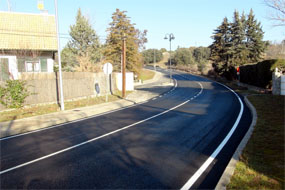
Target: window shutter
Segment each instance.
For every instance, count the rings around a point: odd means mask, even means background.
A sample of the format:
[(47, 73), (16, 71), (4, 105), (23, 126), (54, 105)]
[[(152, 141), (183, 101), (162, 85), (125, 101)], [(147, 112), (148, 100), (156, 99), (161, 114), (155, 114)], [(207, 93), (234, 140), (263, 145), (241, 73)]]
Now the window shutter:
[(9, 69), (8, 58), (0, 58), (0, 81), (10, 80), (9, 79)]
[(47, 72), (47, 59), (45, 58), (41, 59), (40, 58), (41, 68), (41, 72)]
[(25, 67), (25, 59), (21, 58), (20, 58), (18, 59), (17, 60), (18, 72), (26, 72)]

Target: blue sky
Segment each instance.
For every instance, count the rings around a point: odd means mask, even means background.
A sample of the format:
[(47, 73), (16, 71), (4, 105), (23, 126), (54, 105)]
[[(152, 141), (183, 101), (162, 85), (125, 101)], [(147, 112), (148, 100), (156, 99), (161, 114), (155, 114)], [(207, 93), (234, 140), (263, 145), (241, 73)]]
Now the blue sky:
[[(142, 30), (147, 29), (148, 31), (146, 48), (169, 48), (169, 42), (163, 39), (166, 33), (172, 33), (176, 36), (173, 42), (173, 48), (181, 47), (200, 46), (206, 46), (210, 45), (212, 41), (211, 36), (215, 28), (220, 25), (224, 17), (228, 17), (231, 21), (235, 9), (241, 12), (249, 13), (250, 9), (252, 8), (256, 17), (261, 23), (265, 33), (264, 40), (279, 41), (285, 39), (285, 32), (284, 27), (272, 27), (273, 23), (266, 18), (270, 13), (270, 9), (264, 5), (263, 0), (58, 0), (60, 33), (68, 34), (70, 25), (75, 23), (75, 18), (78, 8), (82, 8), (82, 13), (90, 19), (90, 22), (103, 42), (107, 35), (106, 29), (111, 21), (111, 15), (116, 9), (125, 10), (133, 23), (136, 23), (136, 27)], [(10, 0), (12, 11), (17, 12), (23, 12), (40, 13), (37, 9), (37, 0)], [(54, 0), (44, 0), (45, 8), (50, 14), (54, 14)], [(0, 11), (7, 11), (7, 0), (0, 0)], [(65, 45), (68, 39), (61, 38), (61, 46)]]

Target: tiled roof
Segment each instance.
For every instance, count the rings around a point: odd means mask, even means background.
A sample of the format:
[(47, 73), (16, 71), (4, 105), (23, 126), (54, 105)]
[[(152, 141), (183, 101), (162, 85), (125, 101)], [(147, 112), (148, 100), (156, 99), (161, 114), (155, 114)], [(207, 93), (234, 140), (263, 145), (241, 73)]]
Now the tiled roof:
[(56, 27), (54, 15), (42, 14), (30, 14), (22, 13), (4, 12), (0, 12), (0, 51), (3, 50), (43, 50), (50, 51), (48, 50), (56, 51), (57, 49)]

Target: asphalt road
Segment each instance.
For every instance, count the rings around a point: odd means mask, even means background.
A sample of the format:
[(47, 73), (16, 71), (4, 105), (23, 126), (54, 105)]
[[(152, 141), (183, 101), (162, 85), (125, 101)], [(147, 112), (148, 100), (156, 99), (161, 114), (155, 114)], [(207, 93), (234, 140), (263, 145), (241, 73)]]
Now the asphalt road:
[[(0, 139), (1, 146), (0, 189), (147, 189), (174, 189), (187, 188), (210, 189), (214, 188), (237, 146), (248, 129), (251, 122), (251, 114), (242, 99), (225, 87), (203, 78), (181, 73), (173, 73), (177, 86), (170, 91), (145, 103), (111, 113), (18, 137), (6, 139)], [(225, 137), (230, 139), (221, 147), (221, 143), (225, 142)], [(145, 88), (142, 85), (141, 90), (158, 90)]]

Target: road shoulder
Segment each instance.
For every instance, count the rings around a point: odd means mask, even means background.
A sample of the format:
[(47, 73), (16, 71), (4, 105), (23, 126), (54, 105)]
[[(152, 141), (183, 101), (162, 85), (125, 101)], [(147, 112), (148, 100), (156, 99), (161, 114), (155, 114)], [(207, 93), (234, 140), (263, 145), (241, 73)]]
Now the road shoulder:
[(240, 143), (234, 154), (231, 159), (221, 177), (218, 183), (215, 188), (217, 190), (225, 190), (227, 185), (228, 185), (236, 167), (236, 165), (241, 155), (243, 150), (248, 142), (256, 124), (257, 118), (257, 113), (255, 108), (254, 107), (247, 98), (245, 95), (244, 99), (252, 114), (253, 119), (252, 120), (251, 124), (246, 134)]

